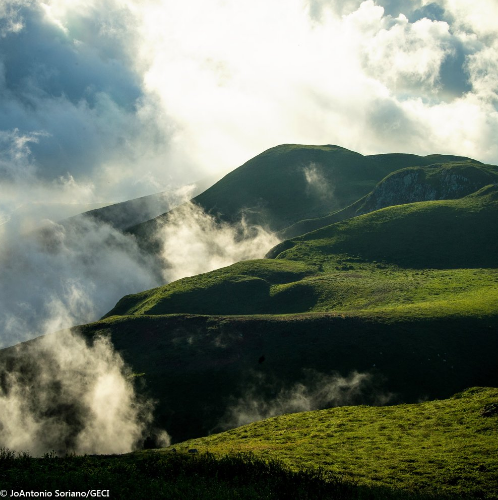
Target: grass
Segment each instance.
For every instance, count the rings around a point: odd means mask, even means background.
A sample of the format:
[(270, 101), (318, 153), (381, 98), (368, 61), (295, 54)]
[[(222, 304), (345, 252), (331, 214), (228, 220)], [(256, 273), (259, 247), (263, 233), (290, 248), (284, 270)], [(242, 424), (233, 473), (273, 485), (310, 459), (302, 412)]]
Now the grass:
[(378, 261), (409, 268), (425, 269), (430, 268), (448, 269), (455, 268), (498, 267), (498, 186), (490, 185), (473, 194), (457, 200), (422, 202), (389, 207), (317, 230), (292, 240), (285, 241), (270, 252), (272, 258), (303, 261), (316, 265), (325, 265), (339, 254), (345, 254), (367, 262)]
[(163, 454), (151, 452), (118, 456), (72, 456), (60, 458), (50, 454), (43, 458), (32, 458), (25, 454), (17, 455), (5, 449), (0, 451), (0, 469), (2, 476), (2, 488), (8, 491), (34, 491), (51, 492), (53, 497), (69, 492), (91, 492), (96, 497), (102, 489), (104, 498), (146, 500), (154, 498), (195, 500), (200, 499), (229, 500), (292, 499), (381, 500), (433, 500), (443, 497), (434, 495), (418, 495), (388, 488), (358, 486), (354, 482), (318, 469), (313, 470), (293, 471), (274, 460), (261, 460), (250, 454), (246, 454), (217, 457), (211, 454), (194, 455), (186, 453), (173, 453)]
[(353, 314), (367, 316), (386, 314), (398, 317), (434, 317), (476, 315), (494, 315), (498, 309), (498, 269), (417, 270), (359, 262), (345, 255), (329, 261), (326, 272), (298, 261), (275, 260), (247, 261), (222, 269), (177, 281), (168, 285), (134, 295), (124, 297), (106, 317), (117, 315), (153, 315), (185, 313), (204, 314), (291, 314), (309, 312), (333, 312), (337, 314)]
[(406, 316), (439, 317), (449, 315), (493, 315), (498, 309), (498, 187), (490, 186), (462, 199), (414, 203), (386, 208), (330, 226), (282, 243), (269, 252), (272, 259), (242, 262), (219, 270), (180, 280), (158, 288), (123, 298), (107, 316), (120, 315), (188, 313), (205, 314), (273, 314), (315, 312), (352, 313), (366, 315), (377, 313)]
[[(186, 442), (174, 447), (180, 452), (191, 448), (221, 456), (234, 453), (250, 453), (265, 459), (278, 459), (294, 470), (312, 470), (318, 467), (341, 477), (353, 479), (362, 485), (398, 488), (411, 492), (452, 494), (462, 498), (474, 495), (480, 498), (498, 498), (498, 412), (496, 406), (498, 402), (498, 388), (472, 388), (447, 400), (429, 401), (416, 404), (385, 407), (346, 407), (310, 412), (284, 415), (222, 433)], [(483, 416), (485, 408), (495, 408), (493, 416)]]
[(390, 206), (433, 200), (458, 199), (468, 195), (488, 185), (498, 182), (498, 168), (493, 165), (484, 165), (472, 160), (441, 163), (436, 163), (426, 166), (412, 166), (391, 172), (375, 186), (373, 190), (347, 207), (320, 218), (304, 220), (298, 222), (283, 230), (279, 234), (282, 239), (289, 239), (318, 229), (332, 224)]
[[(283, 146), (274, 148), (246, 163), (195, 200), (220, 219), (236, 219), (244, 209), (260, 208), (253, 221), (278, 229), (304, 217), (314, 217), (348, 206), (370, 212), (278, 244), (266, 260), (248, 261), (123, 298), (101, 321), (79, 328), (89, 340), (106, 334), (133, 370), (136, 387), (157, 401), (156, 425), (166, 428), (176, 442), (226, 429), (227, 416), (248, 394), (270, 403), (300, 384), (317, 384), (331, 376), (366, 375), (368, 382), (347, 404), (375, 403), (388, 398), (405, 405), (388, 407), (343, 407), (309, 413), (286, 415), (176, 446), (179, 452), (125, 457), (73, 457), (40, 461), (24, 456), (16, 458), (4, 454), (8, 478), (43, 487), (43, 477), (81, 484), (114, 485), (113, 497), (296, 498), (327, 498), (332, 483), (337, 498), (408, 498), (419, 493), (497, 499), (497, 416), (483, 417), (481, 409), (498, 402), (498, 389), (475, 389), (448, 400), (406, 405), (430, 398), (443, 398), (472, 385), (498, 385), (496, 354), (498, 347), (498, 188), (491, 185), (461, 199), (412, 203), (371, 210), (385, 195), (382, 190), (407, 174), (417, 177), (419, 184), (437, 191), (445, 188), (442, 180), (450, 171), (478, 181), (494, 177), (495, 168), (451, 156), (380, 155), (367, 157), (333, 146)], [(304, 169), (313, 163), (335, 196), (311, 196), (304, 183)], [(23, 373), (31, 363), (22, 347), (0, 352), (5, 363)], [(201, 450), (199, 457), (180, 453), (191, 447)], [(136, 229), (139, 235), (145, 235), (154, 222)], [(319, 406), (333, 406), (344, 402), (329, 400)], [(370, 194), (374, 184), (394, 171)], [(265, 467), (273, 471), (268, 482)]]

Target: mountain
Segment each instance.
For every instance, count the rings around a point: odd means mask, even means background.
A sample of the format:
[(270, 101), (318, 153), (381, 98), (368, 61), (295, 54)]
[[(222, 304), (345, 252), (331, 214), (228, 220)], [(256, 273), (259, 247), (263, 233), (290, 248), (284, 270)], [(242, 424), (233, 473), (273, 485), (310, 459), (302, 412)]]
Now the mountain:
[[(431, 155), (423, 157), (409, 154), (388, 154), (365, 156), (338, 146), (328, 145), (321, 146), (281, 145), (264, 152), (232, 171), (211, 187), (193, 199), (196, 204), (221, 221), (234, 222), (244, 216), (249, 223), (261, 225), (273, 231), (277, 231), (304, 219), (323, 216), (346, 207), (367, 194), (387, 175), (399, 169), (416, 166), (425, 166), (435, 163), (459, 162), (480, 163), (467, 158), (449, 155)], [(167, 220), (168, 214), (163, 215), (130, 228), (130, 232), (136, 235), (142, 241), (154, 240), (155, 229)]]
[[(346, 380), (345, 393), (326, 401), (315, 401), (314, 408), (344, 404), (346, 394), (348, 404), (414, 403), (427, 398), (445, 398), (468, 387), (498, 385), (496, 354), (498, 347), (498, 188), (495, 183), (498, 168), (456, 156), (375, 155), (366, 157), (335, 146), (277, 146), (256, 157), (195, 198), (195, 202), (225, 221), (236, 221), (244, 209), (261, 207), (261, 212), (246, 212), (251, 220), (280, 230), (304, 217), (317, 217), (353, 207), (364, 215), (352, 211), (335, 223), (283, 242), (270, 251), (266, 259), (247, 261), (122, 298), (102, 320), (77, 328), (90, 341), (102, 335), (107, 336), (134, 371), (137, 383), (157, 402), (157, 424), (167, 429), (174, 441), (201, 436), (235, 425), (229, 418), (244, 398), (252, 398), (263, 415), (280, 396), (299, 387), (318, 393), (323, 380)], [(0, 351), (0, 357), (21, 371), (30, 363), (22, 347)], [(130, 230), (144, 239), (166, 215)], [(357, 391), (348, 391), (356, 373), (361, 378)]]

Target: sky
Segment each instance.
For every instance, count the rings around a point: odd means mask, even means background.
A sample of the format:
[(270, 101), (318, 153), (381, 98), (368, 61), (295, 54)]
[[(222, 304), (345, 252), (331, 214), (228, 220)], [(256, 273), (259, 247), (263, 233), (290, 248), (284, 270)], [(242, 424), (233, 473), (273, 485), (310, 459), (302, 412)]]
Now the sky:
[(91, 203), (120, 201), (169, 189), (215, 173), (233, 169), (264, 150), (282, 143), (335, 144), (366, 154), (387, 152), (450, 153), (470, 156), (484, 162), (498, 163), (498, 24), (498, 3), (494, 0), (436, 0), (363, 0), (192, 0), (188, 2), (149, 0), (0, 0), (0, 219), (28, 202)]

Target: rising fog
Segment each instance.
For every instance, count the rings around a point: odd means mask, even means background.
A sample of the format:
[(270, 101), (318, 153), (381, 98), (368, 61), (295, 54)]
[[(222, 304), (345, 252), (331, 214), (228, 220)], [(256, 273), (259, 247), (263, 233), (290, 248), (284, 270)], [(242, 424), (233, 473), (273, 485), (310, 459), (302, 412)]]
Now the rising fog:
[(107, 339), (102, 338), (89, 345), (78, 334), (67, 331), (59, 334), (48, 334), (36, 343), (17, 346), (2, 354), (0, 405), (0, 446), (19, 451), (27, 451), (37, 457), (53, 450), (59, 455), (70, 453), (85, 454), (106, 453), (125, 453), (142, 446), (152, 420), (153, 404), (138, 397), (132, 384), (132, 374)]
[(225, 415), (220, 422), (219, 427), (223, 430), (241, 426), (268, 418), (284, 414), (309, 411), (347, 405), (364, 404), (382, 405), (387, 403), (393, 395), (380, 391), (376, 386), (377, 382), (372, 374), (366, 373), (353, 372), (346, 376), (335, 373), (328, 374), (317, 372), (313, 370), (306, 370), (303, 374), (302, 381), (289, 386), (285, 386), (260, 374), (254, 375), (252, 383), (246, 388), (242, 397), (232, 402)]
[(167, 222), (159, 230), (159, 238), (162, 243), (161, 255), (165, 263), (163, 275), (167, 282), (221, 268), (243, 260), (263, 258), (266, 252), (281, 241), (272, 233), (259, 226), (249, 225), (243, 217), (238, 223), (234, 224), (219, 222), (212, 216), (205, 213), (197, 204), (186, 202), (172, 213)]

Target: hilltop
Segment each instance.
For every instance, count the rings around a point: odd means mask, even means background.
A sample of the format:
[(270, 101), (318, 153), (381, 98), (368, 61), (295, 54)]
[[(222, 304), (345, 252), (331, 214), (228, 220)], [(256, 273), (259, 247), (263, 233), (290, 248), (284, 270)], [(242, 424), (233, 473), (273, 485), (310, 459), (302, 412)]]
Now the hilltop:
[[(403, 168), (456, 162), (480, 165), (477, 161), (468, 158), (450, 155), (431, 155), (423, 157), (409, 154), (388, 154), (365, 156), (338, 146), (331, 145), (313, 146), (291, 144), (277, 146), (258, 155), (234, 170), (201, 194), (193, 198), (193, 202), (220, 221), (235, 222), (244, 217), (249, 224), (257, 224), (273, 231), (278, 231), (304, 219), (324, 216), (348, 206), (369, 193), (386, 175)], [(147, 246), (153, 244), (156, 229), (168, 220), (168, 213), (132, 227), (128, 230)]]

